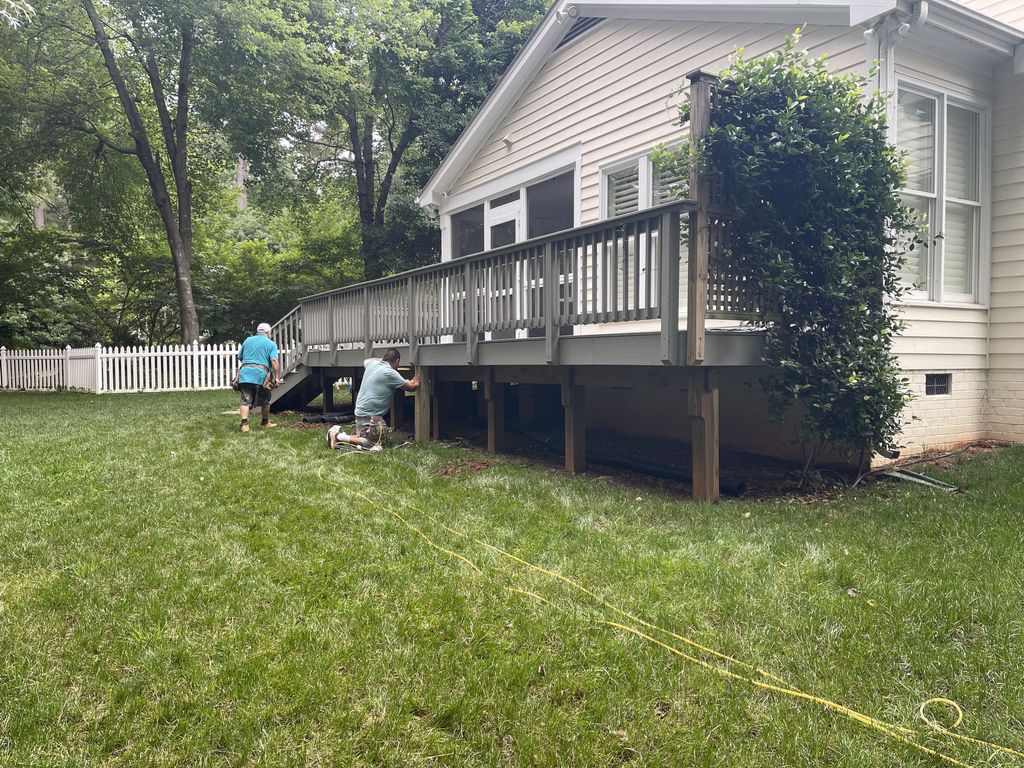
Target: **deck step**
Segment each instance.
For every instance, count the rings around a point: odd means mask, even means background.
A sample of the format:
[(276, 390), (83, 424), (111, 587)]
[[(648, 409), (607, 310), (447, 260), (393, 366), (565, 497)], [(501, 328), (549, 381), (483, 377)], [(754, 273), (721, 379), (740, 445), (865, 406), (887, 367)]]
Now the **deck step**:
[(301, 409), (322, 393), (320, 376), (310, 367), (300, 364), (286, 375), (281, 385), (271, 393), (271, 411), (276, 412)]

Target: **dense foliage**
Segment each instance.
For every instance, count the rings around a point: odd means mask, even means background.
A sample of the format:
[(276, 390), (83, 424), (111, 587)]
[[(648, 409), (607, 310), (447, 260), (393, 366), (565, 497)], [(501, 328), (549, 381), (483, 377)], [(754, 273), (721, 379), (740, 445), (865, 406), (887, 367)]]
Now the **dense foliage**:
[[(438, 260), (438, 228), (415, 203), (415, 196), (541, 16), (545, 0), (363, 0), (309, 4), (283, 0), (173, 0), (55, 0), (17, 17), (19, 27), (0, 24), (0, 293), (14, 297), (0, 306), (0, 345), (161, 342), (188, 335), (189, 314), (182, 311), (182, 277), (188, 277), (198, 335), (207, 340), (235, 338), (292, 307), (296, 297)], [(33, 207), (45, 213), (46, 231), (33, 232)], [(246, 177), (247, 208), (240, 210), (237, 178)], [(131, 99), (121, 98), (115, 75), (121, 78)]]
[(720, 176), (725, 203), (741, 213), (730, 235), (735, 268), (754, 282), (761, 303), (759, 324), (767, 336), (766, 362), (778, 373), (763, 380), (773, 416), (779, 420), (796, 405), (802, 439), (815, 446), (839, 448), (864, 455), (894, 449), (909, 389), (890, 346), (900, 327), (897, 301), (902, 293), (897, 271), (906, 248), (920, 247), (914, 216), (898, 196), (904, 172), (900, 154), (888, 143), (884, 98), (877, 94), (865, 99), (866, 82), (856, 75), (833, 75), (824, 58), (813, 59), (797, 48), (799, 36), (792, 36), (783, 49), (753, 61), (739, 58), (722, 74), (712, 113), (712, 126), (700, 149), (701, 161)]

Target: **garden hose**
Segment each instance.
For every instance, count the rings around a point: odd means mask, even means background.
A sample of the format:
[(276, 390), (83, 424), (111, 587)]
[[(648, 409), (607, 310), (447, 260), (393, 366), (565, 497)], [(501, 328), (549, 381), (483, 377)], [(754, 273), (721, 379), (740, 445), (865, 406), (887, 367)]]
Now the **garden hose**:
[[(875, 718), (826, 698), (803, 691), (758, 666), (748, 663), (642, 619), (615, 605), (579, 582), (526, 560), (480, 539), (451, 527), (408, 501), (400, 500), (403, 505), (431, 521), (455, 537), (471, 542), (523, 567), (558, 581), (585, 595), (622, 618), (653, 632), (660, 633), (705, 654), (749, 672), (743, 674), (692, 655), (637, 628), (620, 622), (598, 619), (594, 623), (631, 634), (656, 646), (687, 662), (732, 681), (743, 683), (784, 696), (817, 704), (929, 756), (959, 768), (973, 768), (970, 764), (914, 740), (921, 732)], [(945, 737), (1023, 759), (1023, 752), (985, 740), (953, 732), (963, 721), (963, 709), (954, 701), (939, 697), (926, 700), (919, 706), (918, 717), (933, 731)], [(323, 476), (323, 464), (318, 470), (320, 480), (351, 493), (375, 508), (390, 514), (426, 541), (431, 547), (468, 565), (478, 574), (485, 575), (483, 570), (467, 558), (440, 545), (396, 511), (356, 489), (354, 477), (338, 470), (347, 484), (334, 483)], [(927, 714), (928, 708), (939, 703), (948, 707), (956, 714), (956, 720), (949, 729)], [(517, 587), (508, 587), (510, 591), (532, 597), (550, 606), (549, 599)]]

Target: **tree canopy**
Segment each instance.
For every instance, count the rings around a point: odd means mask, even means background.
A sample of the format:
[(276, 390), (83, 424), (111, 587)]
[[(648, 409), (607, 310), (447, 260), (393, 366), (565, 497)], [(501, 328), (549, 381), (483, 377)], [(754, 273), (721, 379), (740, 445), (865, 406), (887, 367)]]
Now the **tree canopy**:
[[(77, 315), (71, 325), (125, 341), (235, 337), (287, 310), (298, 296), (438, 259), (437, 227), (412, 202), (420, 186), (449, 148), (544, 11), (544, 0), (417, 0), (298, 3), (291, 0), (172, 0), (60, 0), (11, 16), (20, 26), (0, 26), (0, 265), (0, 278), (24, 288), (43, 274), (15, 267), (42, 246), (53, 249), (52, 269), (89, 276), (70, 283), (92, 293), (93, 315), (75, 300), (63, 305)], [(10, 305), (0, 316), (0, 343), (25, 345), (60, 336), (41, 317), (29, 322)], [(241, 211), (235, 170), (245, 166), (248, 208)], [(32, 210), (45, 211), (45, 232), (34, 231)]]

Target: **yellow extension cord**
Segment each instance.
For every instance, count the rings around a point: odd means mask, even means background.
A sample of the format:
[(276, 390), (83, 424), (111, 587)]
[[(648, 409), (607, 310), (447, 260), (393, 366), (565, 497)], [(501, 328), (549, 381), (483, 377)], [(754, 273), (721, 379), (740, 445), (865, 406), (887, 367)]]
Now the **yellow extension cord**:
[[(478, 538), (453, 528), (413, 504), (403, 501), (404, 505), (431, 521), (452, 535), (474, 543), (517, 564), (565, 584), (621, 617), (645, 629), (660, 633), (703, 653), (749, 671), (757, 676), (744, 675), (691, 655), (633, 626), (610, 620), (596, 620), (598, 624), (631, 634), (663, 649), (679, 658), (732, 681), (740, 682), (781, 695), (814, 703), (848, 718), (923, 753), (960, 768), (973, 768), (970, 764), (918, 742), (913, 737), (921, 735), (918, 731), (886, 722), (822, 697), (802, 691), (759, 667), (740, 660), (644, 620), (618, 607), (577, 581), (528, 561)], [(937, 697), (923, 701), (918, 710), (918, 716), (931, 730), (948, 738), (1024, 759), (1023, 752), (988, 741), (959, 734), (953, 731), (963, 721), (963, 711), (959, 704), (949, 699)], [(324, 478), (322, 465), (317, 471), (321, 481), (344, 490), (394, 517), (438, 551), (462, 561), (479, 574), (484, 575), (483, 570), (467, 558), (438, 544), (398, 512), (362, 493), (354, 487), (355, 478), (343, 472), (338, 472), (348, 484), (335, 483)], [(956, 720), (949, 729), (930, 716), (927, 711), (933, 705), (944, 705), (956, 713)], [(531, 597), (545, 604), (550, 604), (549, 600), (525, 589), (507, 587), (513, 592)]]

